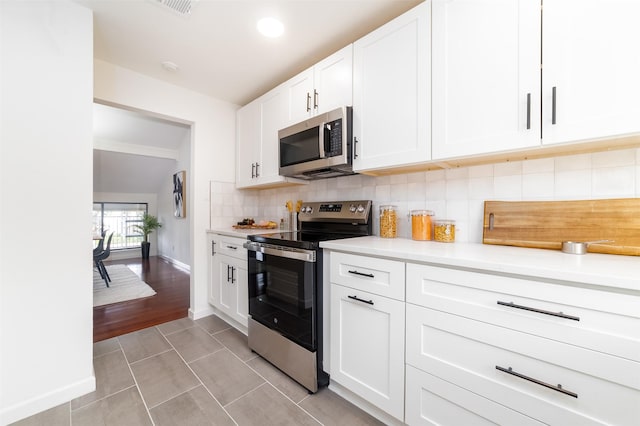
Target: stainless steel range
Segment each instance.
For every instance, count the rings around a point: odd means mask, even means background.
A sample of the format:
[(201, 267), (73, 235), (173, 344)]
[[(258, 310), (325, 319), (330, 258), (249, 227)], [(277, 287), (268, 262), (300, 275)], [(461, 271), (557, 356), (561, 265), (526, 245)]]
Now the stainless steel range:
[(371, 235), (372, 227), (372, 202), (368, 200), (315, 202), (304, 203), (299, 214), (300, 230), (296, 232), (286, 232), (249, 236), (245, 246), (248, 250), (249, 292), (249, 320), (248, 335), (250, 348), (311, 391), (316, 392), (320, 387), (328, 384), (329, 376), (323, 369), (323, 275), (323, 256), (319, 244), (323, 241)]

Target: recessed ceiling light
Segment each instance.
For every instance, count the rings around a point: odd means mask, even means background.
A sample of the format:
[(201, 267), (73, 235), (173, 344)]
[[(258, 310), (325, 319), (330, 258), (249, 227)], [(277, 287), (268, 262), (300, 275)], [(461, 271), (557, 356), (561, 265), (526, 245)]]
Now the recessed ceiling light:
[(177, 71), (179, 67), (174, 63), (170, 61), (165, 61), (161, 63), (161, 64), (164, 69), (170, 72), (175, 72)]
[(267, 37), (273, 38), (278, 37), (282, 35), (284, 31), (284, 27), (282, 23), (278, 20), (274, 18), (270, 17), (260, 19), (257, 23), (257, 28), (259, 32), (263, 35)]

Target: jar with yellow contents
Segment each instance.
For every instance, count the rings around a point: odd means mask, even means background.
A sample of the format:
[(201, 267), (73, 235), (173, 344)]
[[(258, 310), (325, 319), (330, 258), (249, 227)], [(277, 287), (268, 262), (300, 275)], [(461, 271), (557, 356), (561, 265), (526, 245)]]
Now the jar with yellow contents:
[(380, 205), (380, 237), (385, 238), (397, 238), (397, 206), (393, 205)]
[(455, 242), (455, 221), (451, 220), (436, 220), (434, 228), (434, 237), (435, 241), (444, 242)]

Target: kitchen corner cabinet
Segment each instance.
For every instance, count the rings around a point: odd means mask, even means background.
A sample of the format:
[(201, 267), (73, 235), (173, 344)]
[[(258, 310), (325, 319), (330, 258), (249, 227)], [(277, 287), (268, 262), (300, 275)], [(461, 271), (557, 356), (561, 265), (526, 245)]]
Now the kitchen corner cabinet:
[(288, 124), (293, 124), (304, 120), (314, 115), (332, 110), (339, 107), (352, 105), (352, 80), (353, 49), (351, 43), (315, 65), (289, 80), (284, 86), (287, 92), (289, 112), (288, 117)]
[(217, 311), (246, 329), (248, 325), (248, 282), (247, 253), (243, 245), (246, 239), (223, 236), (215, 234), (208, 234), (208, 240), (210, 252), (209, 265), (209, 302)]
[(545, 0), (543, 9), (540, 0), (519, 0), (498, 2), (489, 0), (469, 1), (432, 0), (432, 105), (433, 111), (432, 156), (435, 160), (522, 149), (624, 135), (640, 132), (640, 103), (636, 102), (640, 94), (640, 56), (628, 53), (635, 49), (634, 41), (640, 39), (640, 27), (636, 23), (640, 14), (640, 2), (627, 0)]
[[(405, 322), (404, 285), (404, 268), (402, 262), (386, 261), (371, 262), (370, 258), (339, 253), (332, 253), (330, 270), (331, 278), (331, 311), (330, 326), (331, 368), (330, 375), (332, 380), (394, 417), (402, 421), (404, 417), (404, 326)], [(386, 295), (401, 296), (399, 300)], [(363, 292), (362, 287), (370, 290)]]
[(355, 42), (353, 46), (353, 166), (355, 171), (361, 172), (424, 162), (430, 160), (431, 152), (430, 138), (431, 130), (431, 63), (430, 59), (431, 31), (431, 1), (426, 1)]
[(278, 141), (278, 130), (287, 126), (288, 108), (287, 92), (284, 86), (279, 86), (238, 110), (237, 115), (236, 178), (236, 188), (251, 188), (281, 186), (293, 184), (302, 184), (306, 182), (295, 179), (279, 176)]

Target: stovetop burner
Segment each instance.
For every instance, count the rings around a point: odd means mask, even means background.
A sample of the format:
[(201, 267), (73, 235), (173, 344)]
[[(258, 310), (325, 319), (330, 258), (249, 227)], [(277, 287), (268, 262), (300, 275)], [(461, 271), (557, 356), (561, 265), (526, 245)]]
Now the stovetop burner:
[(258, 234), (249, 236), (248, 239), (255, 242), (313, 250), (319, 248), (319, 243), (325, 241), (371, 235), (372, 231), (372, 202), (368, 200), (357, 200), (353, 201), (313, 202), (304, 203), (298, 216), (300, 224), (300, 231)]

